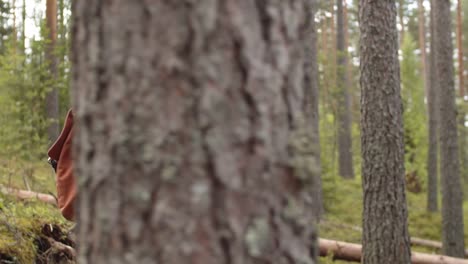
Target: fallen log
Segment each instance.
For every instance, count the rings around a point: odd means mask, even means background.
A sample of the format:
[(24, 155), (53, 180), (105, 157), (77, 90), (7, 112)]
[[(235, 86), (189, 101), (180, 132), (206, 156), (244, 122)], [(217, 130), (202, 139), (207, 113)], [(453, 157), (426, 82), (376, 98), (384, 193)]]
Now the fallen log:
[[(410, 237), (410, 241), (412, 245), (417, 246), (425, 247), (435, 249), (441, 251), (443, 247), (442, 248), (442, 243), (438, 241), (431, 240), (415, 237)], [(345, 228), (350, 229), (357, 232), (362, 232), (362, 228), (358, 226), (341, 223), (325, 222), (327, 221), (321, 223), (330, 226), (332, 226), (341, 228)], [(468, 249), (465, 249), (465, 257), (468, 257)]]
[[(337, 259), (349, 261), (360, 262), (362, 254), (362, 247), (360, 244), (356, 244), (338, 241), (323, 239), (319, 239), (319, 244), (320, 256), (327, 256), (331, 254), (333, 255), (334, 259)], [(412, 256), (411, 259), (413, 264), (468, 264), (468, 260), (461, 259), (440, 255), (412, 252)]]
[(57, 202), (55, 197), (49, 194), (40, 193), (32, 191), (29, 191), (13, 188), (2, 186), (0, 186), (0, 192), (4, 194), (14, 196), (22, 200), (38, 199), (39, 200), (50, 204), (57, 205)]
[[(420, 246), (442, 250), (442, 243), (437, 241), (429, 240), (415, 237), (411, 237), (411, 244), (414, 245)], [(468, 257), (468, 249), (465, 249), (465, 257)]]

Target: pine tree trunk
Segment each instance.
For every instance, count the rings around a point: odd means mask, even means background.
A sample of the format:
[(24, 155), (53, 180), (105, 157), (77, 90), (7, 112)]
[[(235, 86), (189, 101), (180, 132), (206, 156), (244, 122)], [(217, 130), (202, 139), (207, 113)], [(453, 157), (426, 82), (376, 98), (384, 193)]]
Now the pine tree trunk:
[(434, 11), (435, 7), (434, 4), (434, 0), (431, 0), (430, 21), (430, 37), (429, 72), (428, 95), (428, 146), (427, 169), (428, 178), (427, 199), (427, 210), (430, 212), (436, 212), (438, 209), (438, 148), (439, 144), (438, 137), (438, 92), (439, 88), (438, 80), (436, 76), (435, 51)]
[(301, 147), (311, 143), (294, 137), (304, 126), (303, 100), (304, 96), (304, 43), (306, 39), (308, 2), (302, 0), (284, 1), (238, 1), (217, 0), (192, 2), (178, 1), (73, 1), (73, 47), (72, 51), (74, 108), (76, 114), (75, 155), (75, 172), (81, 184), (78, 206), (78, 238), (80, 263), (143, 263), (243, 264), (266, 263), (285, 264), (294, 263), (313, 264), (316, 251), (316, 236), (312, 225), (314, 209), (311, 203), (311, 164), (300, 156)]
[(459, 167), (458, 144), (456, 110), (454, 84), (453, 49), (451, 34), (451, 24), (450, 1), (445, 1), (436, 0), (434, 9), (435, 15), (435, 56), (437, 75), (440, 91), (439, 96), (440, 102), (439, 124), (441, 175), (442, 197), (442, 238), (444, 254), (456, 257), (464, 257), (464, 242), (463, 213), (462, 204), (463, 202)]
[(360, 24), (361, 38), (360, 42), (361, 78), (361, 128), (363, 188), (364, 198), (363, 223), (363, 264), (397, 264), (410, 263), (410, 242), (407, 224), (407, 212), (405, 191), (404, 152), (402, 118), (402, 105), (400, 95), (400, 82), (398, 54), (398, 32), (396, 26), (397, 11), (395, 1), (387, 0), (361, 0), (360, 5)]
[[(50, 74), (53, 79), (55, 79), (57, 75), (57, 64), (55, 50), (57, 34), (57, 0), (47, 0), (46, 5), (46, 20), (47, 26), (49, 33), (49, 42), (46, 49), (46, 58), (49, 65)], [(57, 88), (53, 84), (46, 96), (46, 113), (50, 123), (47, 130), (49, 141), (51, 143), (55, 141), (59, 133), (58, 114), (59, 116), (58, 93)]]
[(351, 112), (349, 94), (349, 84), (347, 76), (347, 48), (345, 45), (345, 41), (343, 0), (337, 0), (337, 70), (338, 104), (338, 150), (339, 174), (344, 178), (354, 178), (352, 151), (351, 128)]

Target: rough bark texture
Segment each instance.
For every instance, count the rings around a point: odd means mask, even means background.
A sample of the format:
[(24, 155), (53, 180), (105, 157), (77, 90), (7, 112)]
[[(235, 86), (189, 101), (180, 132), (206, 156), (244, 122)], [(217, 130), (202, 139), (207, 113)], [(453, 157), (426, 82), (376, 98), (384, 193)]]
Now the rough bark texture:
[[(46, 49), (46, 58), (49, 65), (50, 73), (52, 78), (56, 78), (57, 72), (57, 65), (56, 56), (54, 52), (55, 50), (57, 35), (57, 0), (47, 0), (46, 5), (46, 20), (47, 26), (49, 33), (49, 42)], [(47, 130), (50, 143), (54, 142), (58, 136), (59, 132), (59, 125), (58, 120), (59, 116), (58, 92), (55, 86), (46, 94), (46, 113), (50, 123)]]
[(402, 117), (402, 105), (400, 95), (400, 75), (398, 56), (398, 34), (396, 26), (396, 10), (395, 1), (389, 0), (361, 0), (359, 9), (361, 37), (360, 42), (361, 82), (361, 138), (363, 163), (362, 167), (364, 200), (363, 221), (363, 263), (375, 264), (390, 263), (395, 264), (410, 263), (410, 241), (407, 226), (407, 211), (405, 189), (404, 156)]
[(77, 122), (75, 138), (75, 170), (80, 186), (78, 209), (78, 234), (80, 263), (140, 263), (247, 264), (268, 263), (287, 264), (291, 263), (314, 264), (316, 238), (312, 224), (311, 170), (308, 157), (301, 159), (301, 148), (311, 144), (307, 138), (293, 138), (303, 125), (304, 44), (308, 3), (304, 1), (262, 0), (202, 0), (192, 1), (73, 1), (73, 47), (72, 51), (74, 106)]
[(430, 43), (429, 66), (428, 98), (427, 105), (428, 103), (428, 146), (427, 169), (428, 178), (427, 199), (427, 210), (430, 212), (436, 212), (438, 209), (438, 138), (438, 98), (437, 94), (438, 88), (438, 79), (436, 78), (435, 55), (435, 50), (434, 13), (434, 0), (431, 0), (430, 23)]
[(457, 126), (454, 84), (453, 49), (451, 34), (451, 23), (450, 0), (436, 0), (434, 9), (435, 15), (434, 27), (435, 31), (435, 58), (437, 73), (437, 77), (440, 91), (439, 96), (439, 104), (440, 110), (439, 117), (440, 157), (442, 196), (442, 238), (444, 254), (451, 256), (460, 257), (464, 257), (464, 235), (462, 202), (463, 204), (459, 165)]
[(349, 91), (349, 84), (347, 72), (347, 48), (345, 45), (345, 33), (343, 0), (337, 0), (337, 76), (338, 98), (338, 150), (339, 174), (344, 178), (354, 178), (352, 151), (351, 126), (351, 111)]
[(313, 163), (315, 168), (313, 178), (314, 179), (313, 190), (314, 199), (316, 206), (314, 206), (314, 210), (317, 214), (317, 218), (321, 217), (324, 211), (322, 193), (321, 167), (319, 125), (319, 90), (317, 52), (317, 32), (314, 18), (317, 7), (317, 0), (309, 0), (309, 7), (306, 9), (310, 11), (307, 25), (308, 31), (305, 43), (304, 86), (304, 112), (306, 116), (307, 133), (311, 133), (312, 149), (311, 153), (314, 159)]

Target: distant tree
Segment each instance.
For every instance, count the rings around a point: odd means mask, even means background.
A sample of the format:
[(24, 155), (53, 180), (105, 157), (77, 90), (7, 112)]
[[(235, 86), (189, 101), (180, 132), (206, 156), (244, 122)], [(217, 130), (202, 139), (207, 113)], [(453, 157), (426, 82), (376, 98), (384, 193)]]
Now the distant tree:
[(12, 38), (11, 37), (13, 31), (13, 27), (10, 25), (8, 21), (11, 13), (9, 1), (0, 1), (0, 55), (4, 55), (6, 51), (7, 47), (7, 41)]
[(465, 175), (465, 180), (468, 180), (468, 147), (463, 147), (468, 145), (467, 141), (468, 139), (468, 131), (465, 122), (467, 122), (466, 117), (468, 110), (468, 100), (465, 100), (465, 93), (466, 89), (465, 85), (464, 62), (465, 57), (464, 54), (465, 47), (464, 42), (464, 25), (465, 25), (463, 17), (464, 12), (463, 7), (463, 0), (458, 0), (457, 7), (457, 39), (458, 61), (458, 76), (459, 80), (458, 82), (460, 103), (458, 107), (459, 132), (459, 144), (461, 167), (460, 166), (461, 175)]
[(442, 241), (444, 254), (456, 257), (464, 257), (464, 249), (463, 202), (460, 174), (456, 112), (454, 82), (453, 49), (452, 39), (450, 1), (440, 1), (436, 0), (434, 3), (434, 11), (435, 19), (434, 23), (435, 39), (435, 58), (438, 83), (440, 91), (439, 96), (440, 111), (439, 117), (441, 177), (442, 193)]
[(427, 167), (428, 182), (427, 193), (427, 210), (430, 212), (436, 212), (438, 209), (438, 148), (439, 144), (438, 137), (438, 93), (439, 87), (438, 80), (436, 76), (435, 51), (434, 12), (435, 7), (434, 4), (434, 0), (431, 0), (430, 23), (430, 43), (429, 66), (428, 97), (427, 96), (428, 119), (428, 144)]
[(321, 170), (320, 141), (319, 124), (320, 126), (319, 113), (319, 85), (317, 49), (317, 32), (315, 22), (315, 13), (317, 9), (317, 0), (310, 0), (310, 12), (309, 40), (305, 40), (305, 52), (306, 58), (304, 70), (304, 77), (305, 75), (304, 85), (306, 85), (304, 94), (306, 100), (304, 113), (307, 117), (307, 123), (310, 123), (310, 127), (312, 135), (313, 147), (313, 152), (315, 160), (315, 168), (313, 171), (314, 187), (313, 192), (315, 199), (317, 216), (320, 218), (324, 211), (322, 189)]
[(405, 168), (408, 176), (412, 175), (412, 177), (407, 177), (406, 186), (409, 191), (418, 192), (422, 190), (421, 179), (426, 171), (427, 153), (427, 119), (426, 108), (424, 100), (424, 76), (421, 72), (420, 61), (415, 52), (417, 47), (415, 42), (412, 38), (412, 34), (406, 34), (401, 49), (401, 79), (403, 108), (404, 130), (405, 152)]
[(464, 88), (465, 90), (464, 83), (465, 83), (464, 76), (464, 68), (463, 35), (463, 25), (462, 12), (463, 14), (462, 6), (462, 2), (463, 1), (459, 0), (457, 2), (457, 17), (456, 21), (457, 21), (456, 25), (457, 31), (457, 41), (458, 63), (458, 72), (459, 94), (462, 99), (464, 95)]
[[(46, 21), (47, 27), (49, 34), (48, 42), (46, 50), (46, 58), (49, 65), (50, 72), (50, 76), (55, 79), (57, 76), (57, 60), (55, 52), (57, 36), (57, 0), (46, 0)], [(50, 123), (48, 129), (48, 135), (50, 143), (54, 142), (58, 135), (59, 131), (58, 117), (59, 113), (59, 109), (58, 94), (57, 87), (53, 86), (49, 88), (49, 91), (46, 96), (46, 112)]]
[(427, 97), (427, 70), (426, 39), (426, 28), (425, 17), (426, 15), (424, 5), (424, 0), (418, 0), (418, 23), (419, 43), (419, 47), (421, 55), (421, 69), (422, 77), (424, 85), (424, 93)]
[(351, 127), (351, 111), (349, 91), (349, 84), (347, 70), (348, 70), (347, 61), (347, 48), (345, 38), (346, 35), (344, 17), (345, 13), (343, 5), (344, 0), (337, 0), (337, 39), (337, 74), (338, 96), (338, 152), (339, 174), (344, 178), (354, 178), (352, 150)]
[(189, 4), (183, 1), (73, 1), (73, 88), (76, 125), (75, 143), (76, 173), (81, 183), (78, 207), (78, 237), (81, 262), (87, 263), (172, 263), (216, 264), (231, 263), (291, 263), (314, 264), (315, 243), (310, 177), (308, 160), (295, 159), (298, 154), (296, 148), (304, 147), (302, 139), (292, 137), (303, 127), (304, 79), (304, 42), (308, 33), (307, 13), (311, 11), (308, 0), (247, 2), (222, 0), (216, 2), (196, 1)]
[(406, 31), (406, 27), (404, 17), (405, 19), (405, 11), (407, 8), (406, 0), (398, 0), (398, 14), (400, 30), (400, 32), (399, 37), (400, 47), (402, 43), (403, 42)]
[(405, 189), (404, 148), (403, 143), (402, 108), (400, 93), (400, 79), (398, 53), (398, 32), (396, 26), (397, 11), (395, 1), (387, 0), (361, 0), (360, 5), (360, 28), (361, 32), (360, 49), (361, 75), (360, 79), (361, 87), (361, 133), (362, 155), (363, 160), (362, 173), (364, 199), (363, 220), (363, 253), (362, 262), (366, 264), (405, 264), (410, 263), (410, 243), (407, 222), (407, 213)]

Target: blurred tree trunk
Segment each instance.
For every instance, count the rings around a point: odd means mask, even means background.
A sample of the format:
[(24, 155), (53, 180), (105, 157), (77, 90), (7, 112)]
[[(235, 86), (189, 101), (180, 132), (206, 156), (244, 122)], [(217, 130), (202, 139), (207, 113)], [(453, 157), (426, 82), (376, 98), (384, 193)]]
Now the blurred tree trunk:
[(434, 12), (435, 7), (434, 4), (434, 0), (431, 0), (430, 21), (430, 43), (429, 66), (428, 99), (427, 103), (428, 105), (428, 146), (427, 169), (428, 178), (427, 199), (427, 210), (430, 212), (436, 212), (438, 209), (438, 145), (438, 92), (439, 88), (435, 60), (435, 51)]
[(317, 8), (317, 4), (316, 0), (312, 0), (310, 8), (309, 31), (308, 38), (305, 42), (305, 52), (306, 58), (304, 70), (304, 81), (305, 89), (304, 93), (305, 97), (304, 112), (306, 116), (307, 123), (310, 124), (310, 129), (312, 134), (313, 150), (313, 155), (315, 159), (315, 168), (313, 177), (314, 181), (314, 185), (313, 194), (315, 198), (317, 218), (320, 218), (324, 212), (321, 175), (320, 136), (319, 129), (320, 125), (319, 112), (319, 79), (317, 59), (317, 37), (316, 24), (314, 19)]
[(337, 72), (338, 106), (338, 150), (339, 174), (344, 178), (354, 178), (352, 153), (351, 120), (351, 113), (349, 90), (349, 83), (347, 73), (347, 48), (345, 45), (345, 37), (344, 14), (343, 0), (337, 0), (337, 46)]
[[(16, 0), (12, 0), (12, 11), (11, 11), (13, 16), (13, 20), (12, 33), (13, 37), (12, 39), (13, 45), (12, 43), (14, 54), (14, 59), (16, 58), (17, 46), (17, 36), (16, 19)], [(15, 59), (14, 62), (16, 63)]]
[(440, 111), (439, 119), (441, 176), (442, 194), (442, 241), (444, 254), (456, 257), (464, 257), (464, 239), (463, 214), (462, 203), (463, 203), (459, 161), (456, 110), (454, 84), (453, 49), (451, 30), (451, 24), (450, 1), (440, 1), (436, 0), (434, 9), (435, 15), (434, 29), (435, 31), (435, 57), (437, 73), (440, 91), (439, 95)]
[[(50, 75), (54, 80), (57, 76), (57, 57), (55, 51), (57, 36), (57, 0), (46, 0), (46, 22), (49, 35), (49, 42), (46, 48), (46, 60), (49, 65)], [(49, 141), (50, 144), (58, 137), (59, 131), (58, 117), (59, 113), (58, 94), (57, 89), (54, 84), (49, 89), (49, 91), (46, 95), (46, 113), (50, 123), (47, 130)]]
[(217, 1), (173, 2), (155, 1), (73, 1), (73, 67), (74, 109), (76, 114), (75, 155), (75, 171), (81, 185), (78, 206), (78, 234), (80, 263), (143, 263), (243, 264), (266, 263), (287, 264), (292, 263), (313, 264), (317, 249), (313, 221), (314, 207), (311, 195), (311, 170), (315, 169), (301, 151), (311, 145), (308, 138), (294, 137), (304, 132), (304, 45), (307, 38), (310, 4), (308, 0), (245, 2), (221, 0)]
[(21, 42), (21, 54), (25, 54), (25, 50), (26, 34), (26, 14), (26, 0), (23, 0), (22, 3), (22, 19)]
[(428, 94), (428, 90), (427, 85), (428, 82), (427, 77), (427, 72), (426, 39), (426, 34), (425, 13), (425, 9), (423, 4), (424, 0), (418, 0), (418, 18), (419, 48), (421, 52), (421, 69), (422, 77), (424, 84), (424, 93), (427, 99)]
[(405, 31), (404, 15), (405, 16), (404, 12), (405, 8), (405, 0), (398, 0), (398, 5), (399, 9), (398, 13), (399, 17), (400, 31), (400, 39), (399, 44), (401, 47), (404, 39)]
[(465, 86), (464, 88), (464, 67), (463, 56), (464, 58), (463, 51), (463, 38), (462, 9), (462, 2), (463, 1), (459, 0), (457, 2), (457, 39), (458, 61), (458, 68), (459, 90), (459, 94), (461, 98), (463, 98)]
[(360, 5), (360, 27), (361, 33), (360, 48), (361, 70), (361, 126), (362, 156), (363, 160), (362, 169), (364, 201), (363, 222), (363, 264), (405, 264), (410, 263), (410, 242), (407, 224), (407, 212), (405, 192), (404, 152), (402, 118), (402, 104), (400, 96), (400, 73), (398, 55), (398, 31), (396, 27), (397, 10), (395, 1), (387, 1), (361, 0)]
[(457, 11), (457, 42), (459, 67), (458, 72), (459, 76), (459, 94), (461, 103), (458, 109), (459, 115), (458, 113), (459, 127), (460, 129), (459, 146), (461, 146), (460, 151), (460, 157), (461, 165), (460, 170), (465, 177), (465, 180), (468, 180), (468, 176), (467, 165), (468, 161), (467, 159), (468, 145), (466, 140), (467, 138), (467, 129), (465, 125), (466, 111), (466, 100), (464, 100), (465, 92), (464, 59), (463, 32), (463, 10), (462, 1), (458, 0)]

